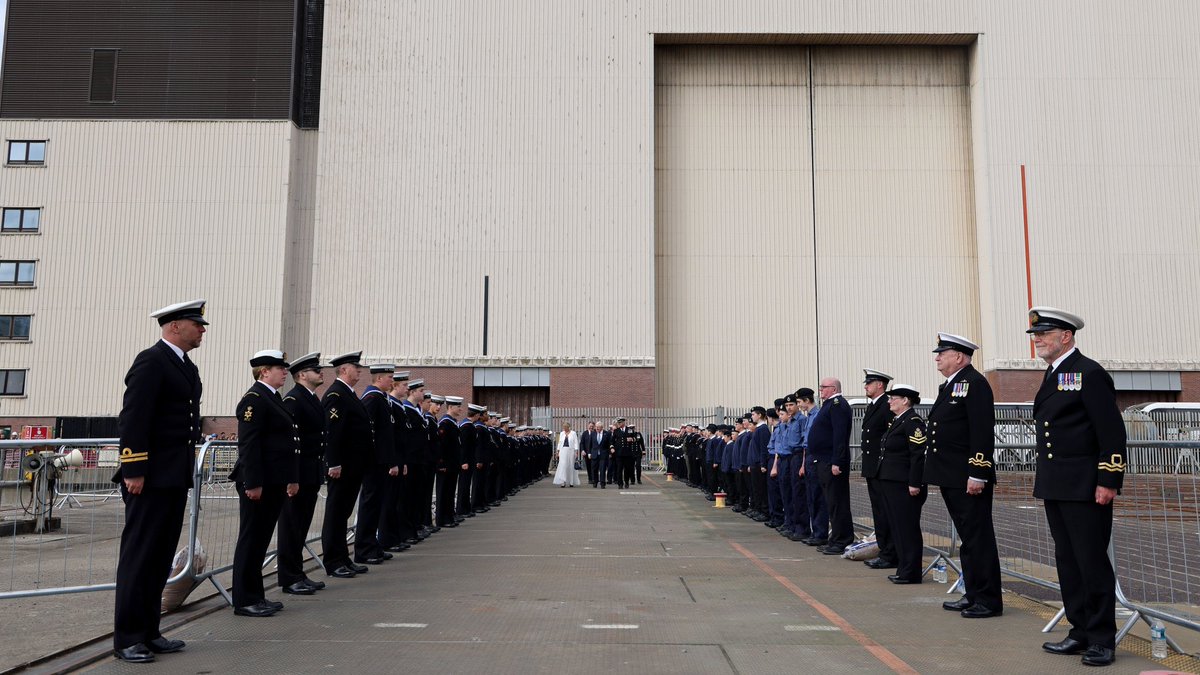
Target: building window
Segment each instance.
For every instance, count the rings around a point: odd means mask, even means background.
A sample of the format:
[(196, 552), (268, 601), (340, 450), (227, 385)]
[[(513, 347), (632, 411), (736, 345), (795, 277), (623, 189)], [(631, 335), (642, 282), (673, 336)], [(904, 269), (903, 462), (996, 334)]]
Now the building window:
[(34, 286), (36, 262), (32, 261), (13, 261), (0, 261), (0, 286)]
[(92, 54), (91, 81), (89, 103), (115, 103), (115, 84), (118, 49), (93, 49)]
[(39, 166), (45, 164), (46, 141), (24, 140), (13, 140), (9, 142), (7, 165), (32, 165)]
[(34, 233), (39, 232), (41, 208), (4, 208), (2, 215), (2, 225), (0, 225), (0, 232), (7, 234), (14, 233)]
[(24, 396), (25, 392), (26, 370), (0, 370), (0, 396)]
[(21, 341), (28, 341), (30, 336), (31, 315), (0, 315), (0, 341), (8, 340)]

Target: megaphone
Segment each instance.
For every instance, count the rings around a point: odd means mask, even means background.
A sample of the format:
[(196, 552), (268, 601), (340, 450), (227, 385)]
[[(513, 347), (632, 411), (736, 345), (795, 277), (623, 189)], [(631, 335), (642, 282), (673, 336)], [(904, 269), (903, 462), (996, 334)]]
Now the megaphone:
[(83, 453), (77, 448), (68, 453), (54, 455), (52, 461), (52, 465), (56, 468), (60, 469), (68, 467), (81, 467), (84, 463)]

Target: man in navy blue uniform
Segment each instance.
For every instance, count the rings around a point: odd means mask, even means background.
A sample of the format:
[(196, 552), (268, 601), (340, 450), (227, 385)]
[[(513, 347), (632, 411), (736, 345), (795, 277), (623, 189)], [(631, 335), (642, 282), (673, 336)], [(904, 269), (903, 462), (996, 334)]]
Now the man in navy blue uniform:
[(946, 378), (928, 415), (929, 445), (926, 453), (925, 478), (929, 485), (938, 485), (950, 516), (961, 538), (960, 556), (965, 594), (958, 601), (943, 602), (943, 609), (959, 612), (965, 618), (986, 618), (1002, 615), (1001, 574), (992, 515), (993, 497), (996, 475), (993, 464), (994, 448), (994, 397), (989, 382), (970, 363), (977, 346), (965, 337), (939, 332), (937, 346), (934, 351), (938, 371)]
[(122, 532), (116, 581), (114, 621), (114, 654), (119, 659), (134, 662), (152, 662), (157, 654), (181, 651), (185, 642), (163, 637), (160, 631), (161, 598), (171, 567), (172, 557), (180, 536), (188, 491), (193, 484), (195, 447), (200, 437), (200, 402), (202, 387), (199, 371), (186, 354), (200, 346), (206, 328), (204, 299), (167, 306), (150, 314), (161, 326), (161, 340), (138, 354), (125, 378), (126, 389), (118, 422), (120, 445), (119, 468), (112, 480), (119, 485), (125, 508), (125, 524)]
[(869, 567), (876, 569), (891, 569), (897, 567), (897, 554), (892, 540), (887, 513), (879, 483), (879, 468), (882, 455), (881, 442), (894, 417), (884, 392), (892, 377), (878, 370), (864, 369), (864, 392), (870, 400), (863, 417), (861, 431), (861, 472), (866, 481), (879, 553), (877, 557), (863, 562)]
[(300, 357), (292, 362), (290, 369), (295, 385), (283, 400), (299, 430), (300, 450), (298, 457), (299, 492), (284, 503), (278, 525), (278, 582), (284, 593), (298, 595), (311, 595), (325, 587), (325, 583), (309, 579), (303, 569), (303, 549), (314, 514), (319, 491), (325, 476), (324, 458), (327, 441), (326, 418), (319, 399), (314, 392), (324, 381), (319, 352), (313, 352)]
[(1048, 523), (1055, 542), (1056, 561), (1066, 616), (1072, 627), (1064, 641), (1043, 643), (1043, 650), (1058, 654), (1082, 654), (1084, 665), (1104, 666), (1114, 662), (1115, 636), (1115, 575), (1106, 551), (1112, 533), (1113, 501), (1123, 484), (1127, 433), (1117, 404), (1113, 380), (1103, 367), (1077, 350), (1074, 336), (1085, 325), (1082, 317), (1051, 307), (1033, 307), (1029, 313), (1029, 332), (1038, 356), (1049, 365), (1034, 401), (1033, 416), (1037, 439), (1037, 470), (1033, 496), (1043, 499)]
[(379, 564), (393, 557), (391, 553), (384, 551), (378, 535), (389, 480), (400, 475), (395, 438), (395, 422), (391, 403), (388, 398), (395, 366), (391, 364), (374, 364), (369, 367), (372, 382), (365, 390), (361, 400), (371, 422), (373, 440), (369, 454), (365, 460), (355, 537), (354, 563)]
[[(849, 442), (852, 419), (850, 407), (842, 395), (842, 384), (837, 378), (823, 378), (819, 386), (822, 403), (809, 427), (807, 440), (808, 454), (808, 470), (816, 472), (829, 514), (830, 528), (827, 545), (817, 550), (828, 555), (841, 555), (854, 540), (849, 491), (849, 477), (850, 459)], [(814, 532), (813, 537), (817, 537), (820, 533)]]
[(375, 463), (374, 438), (371, 418), (354, 389), (359, 380), (361, 351), (339, 355), (331, 359), (331, 364), (336, 370), (336, 379), (324, 393), (322, 404), (326, 417), (328, 434), (325, 460), (327, 468), (327, 496), (322, 532), (323, 563), (327, 574), (339, 578), (351, 578), (367, 572), (368, 567), (352, 562), (346, 540), (348, 522), (357, 501), (365, 472), (373, 468)]

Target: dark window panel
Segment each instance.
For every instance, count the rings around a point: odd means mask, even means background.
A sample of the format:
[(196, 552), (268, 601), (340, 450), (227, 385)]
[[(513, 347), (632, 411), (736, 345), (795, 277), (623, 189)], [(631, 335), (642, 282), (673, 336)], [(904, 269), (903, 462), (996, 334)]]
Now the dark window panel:
[(111, 103), (115, 101), (115, 87), (118, 50), (112, 49), (97, 49), (92, 52), (91, 88), (89, 101), (95, 103)]

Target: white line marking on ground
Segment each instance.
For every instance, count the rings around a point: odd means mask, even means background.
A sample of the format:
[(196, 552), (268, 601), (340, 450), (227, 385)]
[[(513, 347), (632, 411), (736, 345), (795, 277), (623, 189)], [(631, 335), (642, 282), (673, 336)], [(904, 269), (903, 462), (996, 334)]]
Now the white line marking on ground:
[(584, 624), (580, 626), (585, 629), (610, 630), (635, 630), (639, 628), (639, 625), (635, 624)]
[(787, 625), (783, 628), (788, 632), (836, 632), (842, 630), (836, 626), (821, 624), (817, 625)]
[(660, 495), (663, 494), (659, 491), (620, 491), (619, 494), (624, 495)]
[(373, 627), (380, 628), (425, 628), (429, 625), (425, 623), (375, 623)]

